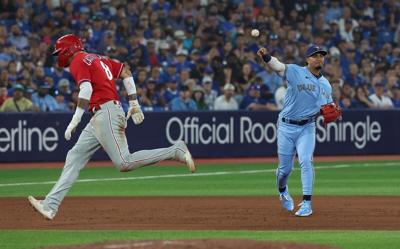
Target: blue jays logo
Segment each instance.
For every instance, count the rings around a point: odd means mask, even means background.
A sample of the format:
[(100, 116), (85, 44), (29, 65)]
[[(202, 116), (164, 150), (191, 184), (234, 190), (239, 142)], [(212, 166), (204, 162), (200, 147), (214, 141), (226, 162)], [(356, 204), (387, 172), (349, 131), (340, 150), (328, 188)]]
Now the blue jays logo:
[(327, 100), (330, 96), (325, 90), (323, 87), (321, 90), (323, 96), (327, 98)]

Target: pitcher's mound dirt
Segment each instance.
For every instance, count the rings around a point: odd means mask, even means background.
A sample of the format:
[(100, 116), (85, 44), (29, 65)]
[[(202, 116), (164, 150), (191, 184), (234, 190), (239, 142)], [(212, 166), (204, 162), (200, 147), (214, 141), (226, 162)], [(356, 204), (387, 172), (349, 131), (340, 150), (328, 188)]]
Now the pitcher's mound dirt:
[(274, 242), (264, 241), (260, 241), (240, 239), (200, 239), (198, 240), (172, 240), (140, 241), (127, 241), (115, 242), (99, 243), (87, 245), (83, 245), (63, 247), (52, 247), (46, 249), (229, 249), (233, 248), (238, 249), (314, 249), (332, 249), (334, 248), (320, 245), (301, 244), (293, 243)]

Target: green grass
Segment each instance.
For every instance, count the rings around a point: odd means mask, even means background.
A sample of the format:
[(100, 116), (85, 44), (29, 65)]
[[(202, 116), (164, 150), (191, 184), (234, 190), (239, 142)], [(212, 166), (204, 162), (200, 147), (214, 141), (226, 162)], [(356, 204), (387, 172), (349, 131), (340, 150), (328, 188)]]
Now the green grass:
[[(90, 182), (77, 182), (71, 190), (68, 196), (211, 196), (215, 195), (234, 196), (245, 196), (276, 195), (274, 164), (236, 164), (200, 165), (197, 174), (190, 174), (185, 167), (148, 167), (126, 173), (121, 173), (111, 166), (107, 168), (89, 168), (82, 170), (79, 180), (94, 180)], [(179, 239), (202, 238), (217, 238), (221, 237), (287, 241), (322, 244), (351, 249), (400, 248), (400, 231), (237, 231), (45, 231), (0, 231), (0, 249), (22, 249), (37, 248), (45, 246), (91, 243), (107, 240)], [(316, 170), (315, 195), (355, 195), (366, 196), (373, 195), (400, 196), (400, 161), (372, 162), (361, 162), (316, 163)], [(62, 169), (18, 169), (16, 170), (0, 170), (0, 197), (25, 197), (29, 195), (40, 196), (46, 195), (60, 175)], [(290, 185), (292, 194), (301, 195), (300, 173), (296, 164), (295, 169), (290, 178)], [(33, 183), (29, 185), (23, 185), (3, 186), (16, 183)]]
[[(92, 179), (92, 182), (76, 182), (68, 196), (209, 196), (213, 195), (244, 196), (276, 195), (275, 181), (275, 164), (262, 164), (232, 165), (224, 164), (222, 165), (212, 165), (200, 166), (197, 174), (190, 174), (185, 167), (148, 167), (122, 174), (112, 167), (102, 168), (89, 168), (82, 170), (79, 181)], [(400, 195), (400, 162), (354, 163), (341, 162), (339, 163), (318, 163), (316, 170), (315, 195)], [(0, 197), (9, 196), (24, 197), (28, 195), (43, 196), (49, 191), (59, 176), (62, 169), (22, 169), (18, 170), (0, 170)], [(291, 191), (293, 195), (301, 195), (300, 173), (297, 164), (290, 178)], [(33, 183), (32, 185), (12, 186), (1, 185), (14, 183)], [(339, 165), (345, 168), (331, 168)], [(143, 179), (150, 176), (157, 178)]]
[(374, 249), (378, 248), (393, 249), (398, 249), (400, 240), (400, 231), (378, 231), (374, 232), (368, 231), (354, 231), (350, 232), (336, 231), (254, 231), (251, 232), (247, 231), (2, 231), (0, 234), (0, 247), (3, 249), (31, 249), (46, 246), (55, 246), (81, 244), (87, 244), (105, 241), (128, 240), (155, 240), (188, 239), (215, 238), (235, 238), (276, 241), (300, 242), (304, 243), (328, 245), (346, 249)]

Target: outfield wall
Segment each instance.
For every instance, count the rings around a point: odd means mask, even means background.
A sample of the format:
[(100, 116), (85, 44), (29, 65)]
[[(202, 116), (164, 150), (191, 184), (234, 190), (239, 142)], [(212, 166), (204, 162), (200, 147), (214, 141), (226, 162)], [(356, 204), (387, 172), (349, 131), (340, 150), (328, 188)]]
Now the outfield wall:
[[(279, 112), (261, 111), (250, 112), (242, 111), (229, 112), (145, 112), (145, 123), (136, 127), (130, 119), (126, 132), (131, 151), (169, 146), (177, 140), (182, 139), (187, 142), (194, 156), (211, 158), (226, 157), (255, 157), (276, 156), (276, 120)], [(317, 143), (315, 155), (335, 155), (400, 154), (400, 110), (375, 111), (371, 110), (344, 111), (343, 121), (324, 127), (321, 116), (317, 121)], [(0, 114), (0, 162), (63, 161), (68, 150), (74, 145), (78, 136), (74, 136), (70, 141), (66, 141), (63, 134), (73, 114), (55, 113), (29, 113), (27, 114)], [(108, 159), (107, 155), (100, 149), (95, 155), (93, 159), (98, 160), (104, 160)], [(88, 113), (78, 127), (78, 134), (91, 117)]]

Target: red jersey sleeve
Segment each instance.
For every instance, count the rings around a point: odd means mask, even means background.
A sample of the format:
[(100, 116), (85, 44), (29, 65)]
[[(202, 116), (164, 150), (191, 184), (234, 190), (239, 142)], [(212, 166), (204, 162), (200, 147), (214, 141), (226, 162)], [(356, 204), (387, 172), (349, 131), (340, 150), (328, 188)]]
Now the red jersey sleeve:
[(112, 75), (113, 73), (114, 78), (119, 78), (120, 75), (124, 66), (124, 64), (120, 62), (119, 61), (114, 59), (108, 58), (109, 63), (110, 63), (112, 68), (111, 69)]
[(77, 59), (79, 60), (74, 60), (70, 67), (70, 72), (74, 79), (78, 87), (82, 82), (87, 81), (92, 82), (92, 77), (89, 69), (89, 65), (85, 63), (84, 62), (82, 59)]

